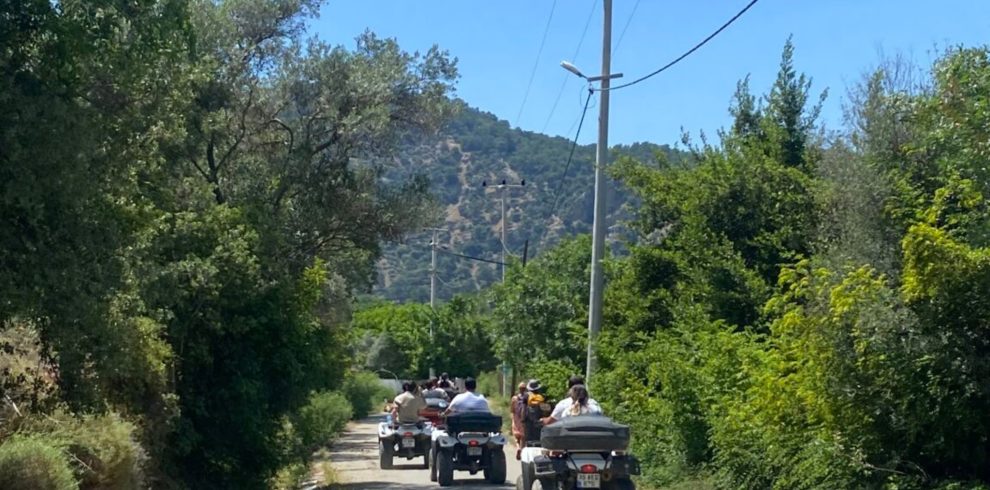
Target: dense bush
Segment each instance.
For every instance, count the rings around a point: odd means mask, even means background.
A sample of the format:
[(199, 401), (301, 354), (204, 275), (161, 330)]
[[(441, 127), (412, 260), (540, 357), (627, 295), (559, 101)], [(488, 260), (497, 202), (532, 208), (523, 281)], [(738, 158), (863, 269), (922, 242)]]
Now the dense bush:
[(353, 415), (353, 409), (347, 398), (339, 392), (324, 392), (311, 395), (307, 404), (300, 409), (294, 425), (295, 430), (304, 447), (311, 448), (327, 445), (333, 441), (343, 430)]
[(142, 487), (144, 480), (143, 469), (147, 459), (146, 452), (137, 439), (137, 427), (114, 413), (102, 415), (79, 415), (60, 410), (42, 417), (34, 417), (24, 422), (24, 429), (43, 435), (63, 448), (74, 462), (75, 474), (83, 490), (124, 490)]
[(391, 389), (383, 385), (375, 374), (363, 371), (349, 373), (341, 387), (340, 391), (352, 407), (352, 418), (362, 418), (376, 411), (385, 399), (391, 399), (394, 395)]
[(486, 371), (478, 374), (476, 378), (477, 384), (477, 391), (489, 398), (497, 397), (501, 392), (501, 377), (498, 371)]
[[(632, 447), (643, 463), (643, 479), (651, 484), (681, 488), (691, 482), (702, 487), (796, 489), (844, 488), (915, 489), (984, 488), (990, 481), (990, 427), (986, 415), (990, 409), (990, 320), (990, 239), (986, 131), (990, 115), (984, 100), (990, 85), (990, 49), (951, 51), (935, 65), (931, 89), (904, 92), (882, 73), (871, 79), (860, 100), (853, 135), (825, 144), (815, 124), (816, 106), (808, 106), (810, 82), (795, 71), (788, 43), (776, 82), (761, 106), (741, 82), (732, 109), (736, 123), (721, 135), (720, 145), (698, 147), (694, 166), (674, 169), (622, 159), (611, 171), (643, 201), (631, 225), (639, 235), (628, 256), (607, 263), (610, 277), (602, 336), (598, 342), (599, 368), (590, 385), (608, 413), (633, 427)], [(550, 385), (568, 369), (537, 358), (558, 348), (548, 331), (559, 335), (584, 314), (583, 305), (563, 302), (575, 294), (550, 295), (558, 285), (583, 281), (587, 272), (570, 267), (542, 277), (538, 259), (522, 283), (496, 287), (498, 342), (534, 339), (531, 370)], [(563, 352), (548, 357), (566, 366), (576, 356)]]
[(567, 382), (572, 375), (583, 373), (583, 369), (579, 369), (576, 365), (568, 361), (556, 360), (550, 361), (539, 361), (527, 366), (527, 378), (521, 381), (526, 381), (533, 378), (538, 379), (545, 388), (546, 395), (552, 399), (558, 400), (566, 396), (567, 392)]
[(79, 488), (72, 471), (67, 454), (50, 441), (37, 436), (25, 436), (15, 435), (0, 444), (0, 488), (7, 490), (74, 490)]

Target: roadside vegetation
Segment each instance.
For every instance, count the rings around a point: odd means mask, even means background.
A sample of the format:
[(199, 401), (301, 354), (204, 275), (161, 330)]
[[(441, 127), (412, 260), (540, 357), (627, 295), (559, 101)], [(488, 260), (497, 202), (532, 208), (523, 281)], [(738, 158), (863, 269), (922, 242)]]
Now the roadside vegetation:
[[(636, 233), (608, 261), (604, 329), (598, 344), (600, 367), (592, 382), (593, 393), (612, 416), (633, 426), (634, 451), (644, 464), (643, 483), (666, 488), (801, 488), (990, 489), (990, 451), (986, 413), (990, 412), (989, 305), (990, 175), (987, 170), (990, 117), (990, 52), (985, 48), (947, 49), (927, 71), (898, 59), (882, 60), (878, 68), (848, 89), (847, 126), (827, 132), (817, 120), (822, 94), (797, 69), (793, 45), (786, 43), (776, 82), (764, 96), (752, 94), (746, 78), (740, 82), (732, 103), (733, 125), (712, 138), (684, 139), (691, 157), (674, 163), (661, 154), (649, 161), (619, 156), (610, 173), (639, 203), (628, 224)], [(509, 361), (521, 378), (538, 376), (558, 394), (568, 374), (584, 372), (589, 239), (578, 235), (531, 261), (511, 267), (505, 282), (466, 299), (484, 306), (477, 332), (487, 331), (495, 358)], [(425, 333), (428, 322), (412, 325)]]
[[(291, 488), (312, 472), (313, 455), (334, 441), (348, 420), (375, 412), (387, 396), (377, 377), (426, 378), (431, 370), (481, 378), (481, 391), (495, 393), (503, 361), (519, 380), (538, 376), (554, 395), (584, 366), (590, 239), (581, 235), (553, 238), (554, 247), (509, 267), (505, 282), (436, 306), (368, 299), (384, 245), (437, 222), (436, 192), (424, 176), (390, 172), (405, 144), (434, 138), (461, 102), (453, 100), (456, 61), (436, 47), (425, 53), (405, 53), (395, 41), (365, 33), (350, 47), (330, 46), (305, 36), (306, 22), (318, 12), (318, 0), (0, 1), (0, 434), (0, 487), (57, 490)], [(742, 79), (729, 107), (734, 123), (716, 135), (685, 138), (683, 151), (618, 155), (609, 170), (626, 195), (625, 228), (608, 260), (604, 328), (597, 345), (600, 364), (590, 386), (609, 414), (631, 426), (645, 484), (673, 488), (850, 488), (970, 490), (990, 488), (990, 127), (990, 48), (951, 48), (923, 69), (893, 58), (848, 89), (846, 127), (823, 129), (817, 117), (824, 94), (797, 70), (794, 46), (786, 42), (775, 84), (759, 96)], [(482, 133), (496, 122), (475, 115), (480, 129), (464, 148), (513, 145)], [(558, 233), (584, 229), (575, 215)], [(569, 216), (588, 207), (571, 195)]]

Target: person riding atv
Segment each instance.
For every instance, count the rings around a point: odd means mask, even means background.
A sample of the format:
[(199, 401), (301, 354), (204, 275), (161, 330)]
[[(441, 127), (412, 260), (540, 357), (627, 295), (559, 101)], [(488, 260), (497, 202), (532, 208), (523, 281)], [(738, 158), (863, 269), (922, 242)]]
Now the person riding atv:
[(506, 440), (501, 433), (502, 421), (501, 417), (491, 413), (488, 403), (484, 396), (476, 393), (476, 381), (469, 377), (465, 381), (466, 391), (457, 396), (451, 401), (446, 414), (445, 424), (432, 433), (430, 476), (431, 481), (436, 481), (442, 486), (449, 486), (453, 484), (454, 471), (467, 471), (473, 475), (480, 471), (488, 482), (500, 485), (504, 482), (506, 475), (506, 461), (504, 451)]
[(448, 373), (444, 372), (441, 376), (437, 383), (437, 387), (447, 393), (448, 399), (452, 401), (458, 394), (459, 390), (454, 381), (455, 380), (450, 379)]

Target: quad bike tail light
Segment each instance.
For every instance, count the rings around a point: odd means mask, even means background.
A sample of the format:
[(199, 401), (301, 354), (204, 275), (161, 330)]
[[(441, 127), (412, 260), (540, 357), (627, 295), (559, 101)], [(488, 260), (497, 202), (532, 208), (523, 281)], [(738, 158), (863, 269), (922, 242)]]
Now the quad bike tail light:
[(582, 465), (580, 468), (580, 472), (586, 474), (595, 473), (599, 470), (598, 469), (595, 465), (591, 464), (585, 464), (587, 465)]

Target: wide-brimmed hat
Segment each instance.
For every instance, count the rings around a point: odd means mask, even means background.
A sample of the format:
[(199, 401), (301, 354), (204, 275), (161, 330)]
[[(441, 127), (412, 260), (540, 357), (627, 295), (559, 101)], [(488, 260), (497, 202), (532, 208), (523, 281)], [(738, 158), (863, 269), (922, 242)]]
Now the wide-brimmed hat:
[(532, 379), (527, 383), (526, 390), (533, 392), (539, 392), (543, 390), (543, 386), (538, 379)]

